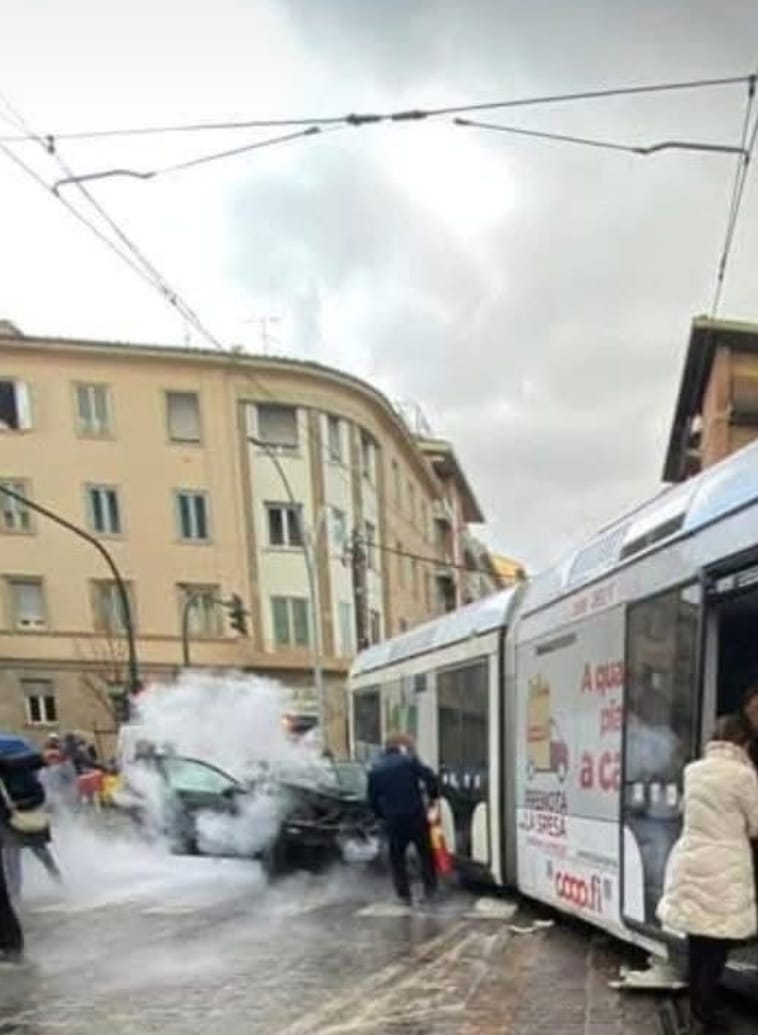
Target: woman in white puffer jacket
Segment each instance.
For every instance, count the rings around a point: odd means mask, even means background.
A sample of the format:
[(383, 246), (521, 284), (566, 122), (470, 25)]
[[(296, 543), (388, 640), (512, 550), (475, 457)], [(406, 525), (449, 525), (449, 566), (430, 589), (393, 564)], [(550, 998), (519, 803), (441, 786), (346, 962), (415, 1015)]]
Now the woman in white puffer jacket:
[(687, 935), (690, 961), (690, 997), (695, 1031), (719, 1030), (714, 1000), (731, 946), (752, 937), (758, 928), (755, 885), (750, 839), (758, 836), (758, 777), (747, 752), (752, 735), (741, 717), (731, 716), (720, 720), (703, 758), (686, 766), (684, 778), (684, 825), (682, 835), (672, 851), (667, 866), (663, 896), (658, 907), (658, 915), (664, 927)]

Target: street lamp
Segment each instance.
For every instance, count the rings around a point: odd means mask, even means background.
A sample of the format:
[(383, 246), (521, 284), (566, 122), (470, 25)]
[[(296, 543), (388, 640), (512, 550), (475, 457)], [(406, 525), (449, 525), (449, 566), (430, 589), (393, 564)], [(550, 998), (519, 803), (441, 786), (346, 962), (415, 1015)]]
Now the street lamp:
[(309, 607), (313, 632), (312, 649), (312, 659), (313, 675), (317, 698), (319, 718), (322, 733), (322, 737), (326, 738), (326, 707), (323, 676), (319, 594), (312, 549), (304, 524), (301, 508), (295, 496), (282, 464), (275, 450), (269, 443), (248, 433), (248, 440), (256, 446), (263, 450), (272, 462), (284, 487), (289, 502), (295, 514), (306, 568), (309, 592)]
[(114, 579), (120, 599), (123, 621), (128, 653), (129, 693), (134, 696), (141, 687), (138, 665), (133, 621), (126, 587), (120, 572), (111, 554), (99, 540), (83, 529), (38, 503), (15, 491), (0, 482), (0, 491), (6, 496), (15, 500), (31, 510), (42, 515), (87, 542), (97, 550), (106, 562)]

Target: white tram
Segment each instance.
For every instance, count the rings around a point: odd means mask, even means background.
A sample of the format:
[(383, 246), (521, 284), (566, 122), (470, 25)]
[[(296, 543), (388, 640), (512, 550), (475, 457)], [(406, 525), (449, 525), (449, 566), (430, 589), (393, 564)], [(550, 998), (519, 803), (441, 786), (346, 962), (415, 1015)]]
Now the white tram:
[(621, 938), (654, 948), (663, 941), (655, 915), (667, 856), (680, 831), (683, 766), (699, 753), (718, 715), (738, 708), (743, 689), (758, 678), (758, 442), (687, 482), (669, 489), (602, 531), (567, 560), (518, 588), (502, 592), (363, 651), (356, 659), (350, 675), (350, 723), (353, 755), (364, 760), (377, 751), (389, 730), (405, 730), (416, 736), (421, 756), (439, 770), (444, 790), (443, 822), (459, 868), (579, 916)]

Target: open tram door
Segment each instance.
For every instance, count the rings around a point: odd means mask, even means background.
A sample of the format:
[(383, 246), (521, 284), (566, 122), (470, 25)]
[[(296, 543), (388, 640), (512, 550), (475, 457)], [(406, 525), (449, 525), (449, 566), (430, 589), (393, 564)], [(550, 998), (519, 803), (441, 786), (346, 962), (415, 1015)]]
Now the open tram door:
[[(703, 637), (701, 749), (707, 743), (717, 717), (740, 711), (745, 691), (758, 684), (758, 551), (752, 551), (707, 571), (704, 576), (705, 605)], [(755, 942), (730, 953), (729, 963), (730, 978), (738, 975), (754, 982), (758, 976), (758, 946)]]
[[(699, 580), (629, 604), (626, 617), (626, 680), (622, 756), (621, 835), (621, 895), (623, 920), (628, 926), (660, 942), (667, 941), (654, 914), (662, 892), (667, 858), (681, 831), (684, 765), (701, 754), (718, 716), (738, 710), (745, 688), (758, 680), (758, 551), (751, 556), (733, 558), (703, 572)], [(758, 970), (758, 951), (752, 947), (732, 955), (731, 969), (755, 974)]]

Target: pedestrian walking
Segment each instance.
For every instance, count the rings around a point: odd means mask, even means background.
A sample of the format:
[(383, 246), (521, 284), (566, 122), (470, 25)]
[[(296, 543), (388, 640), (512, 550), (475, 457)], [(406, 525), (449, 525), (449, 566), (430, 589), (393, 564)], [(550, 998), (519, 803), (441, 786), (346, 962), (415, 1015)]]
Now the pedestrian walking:
[(369, 773), (368, 792), (370, 805), (385, 826), (389, 848), (389, 857), (394, 887), (400, 900), (409, 906), (412, 902), (407, 860), (408, 847), (413, 844), (419, 859), (425, 897), (431, 900), (438, 886), (432, 851), (426, 805), (422, 793), (424, 787), (430, 803), (436, 803), (439, 796), (439, 782), (434, 772), (416, 757), (407, 738), (399, 734), (388, 737), (382, 754)]
[(672, 851), (667, 865), (663, 896), (658, 906), (658, 916), (665, 928), (687, 935), (689, 955), (689, 989), (694, 1033), (722, 1031), (724, 1020), (717, 1008), (718, 988), (731, 947), (755, 935), (758, 925), (750, 838), (758, 836), (758, 777), (749, 757), (750, 735), (742, 715), (721, 718), (701, 760), (688, 764), (684, 776), (684, 822), (682, 834)]

